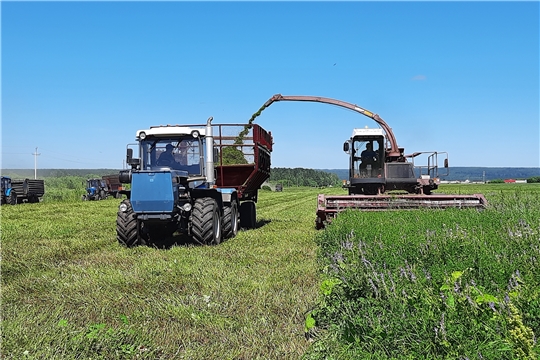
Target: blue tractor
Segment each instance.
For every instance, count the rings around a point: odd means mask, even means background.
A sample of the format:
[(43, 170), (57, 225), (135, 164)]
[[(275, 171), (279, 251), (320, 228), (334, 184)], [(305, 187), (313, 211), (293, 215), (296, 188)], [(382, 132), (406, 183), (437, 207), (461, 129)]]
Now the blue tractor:
[[(256, 205), (258, 190), (270, 174), (270, 153), (272, 149), (272, 135), (257, 125), (240, 125), (236, 124), (212, 125), (210, 117), (206, 124), (154, 126), (136, 133), (137, 144), (128, 144), (126, 162), (132, 168), (120, 171), (119, 179), (122, 184), (130, 184), (129, 189), (119, 191), (127, 197), (121, 202), (117, 215), (117, 239), (120, 244), (129, 247), (158, 242), (175, 234), (190, 236), (195, 242), (206, 245), (217, 245), (224, 239), (235, 237), (240, 227), (256, 228)], [(240, 130), (234, 136), (229, 134), (236, 132), (232, 128)]]
[(86, 179), (86, 194), (82, 195), (82, 201), (97, 200), (103, 200), (108, 197), (107, 186), (105, 180), (96, 178), (92, 179)]
[(16, 191), (12, 188), (12, 180), (11, 178), (6, 176), (2, 176), (0, 180), (1, 190), (1, 204), (5, 204), (16, 205), (17, 203), (17, 195)]

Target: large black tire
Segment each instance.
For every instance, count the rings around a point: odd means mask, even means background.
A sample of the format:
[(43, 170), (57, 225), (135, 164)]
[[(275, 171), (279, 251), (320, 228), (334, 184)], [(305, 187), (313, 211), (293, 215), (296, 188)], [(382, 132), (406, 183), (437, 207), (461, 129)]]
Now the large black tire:
[(132, 247), (142, 245), (144, 245), (144, 241), (138, 237), (138, 232), (137, 219), (135, 214), (132, 208), (130, 201), (126, 199), (120, 204), (126, 204), (128, 209), (124, 212), (119, 210), (117, 214), (117, 239), (120, 244), (127, 247)]
[(254, 201), (245, 201), (240, 206), (240, 224), (242, 228), (251, 229), (256, 228), (256, 207)]
[(13, 189), (10, 193), (9, 198), (8, 196), (7, 202), (11, 205), (16, 205), (17, 203), (17, 194)]
[(233, 238), (237, 235), (239, 226), (239, 217), (237, 201), (233, 200), (230, 205), (224, 206), (223, 221), (223, 237), (226, 239)]
[(201, 198), (195, 200), (191, 217), (192, 217), (192, 235), (194, 240), (202, 244), (211, 245), (216, 245), (221, 242), (222, 234), (222, 228), (220, 211), (216, 202), (213, 198), (207, 197)]

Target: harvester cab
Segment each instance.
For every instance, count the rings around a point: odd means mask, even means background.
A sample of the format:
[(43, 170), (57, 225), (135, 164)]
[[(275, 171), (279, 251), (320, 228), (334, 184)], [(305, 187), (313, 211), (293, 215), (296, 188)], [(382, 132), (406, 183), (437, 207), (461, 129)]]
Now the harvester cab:
[[(128, 247), (145, 244), (170, 237), (176, 232), (190, 237), (200, 244), (219, 244), (223, 239), (235, 237), (240, 227), (252, 228), (256, 226), (255, 204), (259, 187), (269, 176), (270, 167), (271, 135), (257, 125), (231, 125), (253, 135), (243, 137), (225, 136), (227, 124), (213, 125), (210, 117), (205, 125), (177, 125), (153, 126), (148, 129), (136, 131), (137, 144), (128, 144), (126, 162), (131, 168), (120, 172), (119, 179), (122, 184), (130, 184), (130, 188), (119, 191), (128, 198), (120, 203), (117, 220), (117, 239), (119, 243)], [(235, 153), (235, 160), (231, 162), (225, 162), (225, 153)]]
[[(448, 175), (448, 157), (446, 152), (419, 152), (409, 155), (404, 155), (402, 147), (398, 149), (400, 156), (396, 158), (387, 158), (387, 142), (383, 128), (367, 128), (360, 129), (354, 129), (351, 138), (344, 143), (343, 150), (350, 156), (349, 169), (349, 178), (344, 186), (348, 189), (349, 194), (380, 195), (388, 191), (404, 191), (408, 193), (423, 194), (429, 195), (434, 190), (438, 188), (440, 181), (440, 176)], [(439, 164), (444, 157), (443, 165), (447, 170), (445, 174), (439, 174)], [(421, 165), (415, 165), (414, 158), (419, 156), (426, 162)]]
[(349, 174), (349, 193), (376, 193), (378, 188), (383, 184), (385, 176), (384, 167), (384, 136), (381, 129), (369, 129), (354, 129), (350, 140), (346, 141), (343, 146), (343, 150), (350, 155)]

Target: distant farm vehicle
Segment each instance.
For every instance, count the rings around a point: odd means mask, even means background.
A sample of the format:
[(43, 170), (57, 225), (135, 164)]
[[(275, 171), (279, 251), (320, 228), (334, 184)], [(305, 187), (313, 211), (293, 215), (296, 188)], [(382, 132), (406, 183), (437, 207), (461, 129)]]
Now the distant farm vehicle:
[[(212, 125), (210, 117), (205, 125), (181, 125), (153, 126), (148, 129), (136, 131), (137, 144), (128, 144), (126, 162), (132, 169), (120, 171), (120, 183), (131, 184), (131, 189), (119, 191), (128, 198), (120, 203), (117, 218), (117, 239), (120, 244), (129, 247), (155, 242), (174, 234), (187, 235), (200, 244), (213, 245), (218, 244), (224, 239), (235, 237), (240, 227), (251, 229), (256, 227), (256, 203), (260, 186), (270, 177), (270, 158), (273, 142), (271, 134), (258, 125), (244, 124), (228, 124)], [(134, 157), (134, 150), (138, 152), (138, 157)]]
[[(350, 156), (349, 167), (349, 178), (343, 186), (348, 189), (348, 196), (331, 196), (319, 195), (316, 222), (316, 228), (321, 229), (335, 217), (338, 212), (348, 209), (373, 210), (425, 208), (467, 207), (482, 208), (488, 203), (482, 194), (466, 195), (451, 195), (433, 194), (432, 191), (437, 189), (440, 182), (438, 170), (439, 156), (444, 157), (444, 166), (447, 170), (444, 175), (448, 175), (448, 158), (446, 152), (416, 152), (408, 155), (404, 155), (404, 148), (398, 147), (397, 141), (391, 129), (381, 117), (356, 105), (342, 101), (323, 97), (305, 96), (285, 96), (278, 94), (270, 98), (253, 116), (251, 121), (275, 101), (296, 101), (319, 102), (338, 106), (355, 111), (374, 120), (381, 127), (373, 129), (354, 129), (351, 138), (344, 143), (343, 150)], [(427, 166), (415, 166), (413, 159), (421, 155), (427, 158)], [(406, 192), (407, 195), (392, 193), (396, 191)]]
[(115, 174), (113, 175), (107, 175), (102, 177), (102, 178), (105, 182), (106, 186), (106, 190), (109, 196), (112, 196), (116, 198), (121, 198), (122, 195), (121, 195), (120, 191), (122, 191), (123, 187), (121, 183), (119, 178), (119, 174)]
[(105, 200), (108, 196), (107, 186), (105, 180), (97, 178), (86, 179), (86, 194), (82, 195), (82, 201)]
[(280, 192), (284, 189), (283, 188), (282, 184), (278, 183), (280, 184), (276, 184), (275, 189), (276, 192)]
[(44, 181), (36, 179), (12, 179), (9, 177), (3, 176), (1, 180), (2, 188), (2, 203), (8, 203), (14, 205), (18, 203), (35, 203), (39, 202), (41, 197), (44, 195), (45, 191)]
[(10, 177), (2, 176), (0, 180), (1, 188), (1, 204), (5, 204), (16, 205), (17, 203), (17, 195), (16, 191), (12, 188), (12, 181)]

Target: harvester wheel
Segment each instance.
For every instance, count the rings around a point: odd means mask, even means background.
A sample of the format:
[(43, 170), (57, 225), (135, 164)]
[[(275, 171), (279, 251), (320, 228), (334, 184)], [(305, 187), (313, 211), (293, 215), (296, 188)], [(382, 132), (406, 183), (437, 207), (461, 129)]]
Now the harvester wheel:
[(126, 199), (121, 203), (126, 205), (128, 209), (124, 212), (119, 210), (117, 214), (117, 239), (120, 244), (127, 247), (132, 247), (145, 244), (138, 237), (138, 232), (137, 219), (134, 212), (132, 207), (130, 201)]
[(7, 202), (11, 205), (16, 205), (17, 203), (17, 194), (13, 189), (10, 193), (9, 198), (8, 196)]
[(254, 229), (256, 226), (256, 207), (254, 201), (245, 201), (240, 206), (240, 224), (242, 228), (250, 229)]
[(194, 240), (202, 244), (211, 245), (218, 245), (221, 241), (222, 233), (220, 212), (216, 201), (212, 198), (207, 197), (196, 199), (193, 207), (192, 216), (192, 235)]
[(226, 239), (230, 238), (234, 238), (237, 234), (239, 225), (239, 220), (238, 207), (237, 202), (233, 200), (229, 206), (224, 206), (223, 225), (223, 235)]

